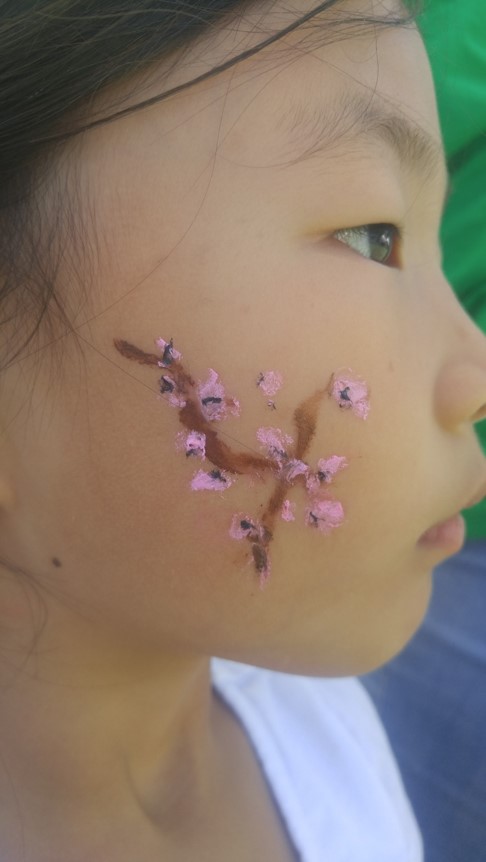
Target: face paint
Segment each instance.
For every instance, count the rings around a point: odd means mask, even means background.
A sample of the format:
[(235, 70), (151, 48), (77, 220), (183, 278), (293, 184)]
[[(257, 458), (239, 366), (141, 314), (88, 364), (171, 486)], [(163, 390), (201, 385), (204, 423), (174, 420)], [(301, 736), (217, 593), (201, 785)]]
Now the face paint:
[(271, 569), (271, 562), (266, 548), (258, 544), (252, 544), (252, 554), (255, 568), (260, 577), (260, 588), (263, 588), (270, 575)]
[(287, 462), (283, 464), (280, 473), (281, 478), (287, 483), (292, 484), (300, 476), (306, 476), (309, 472), (309, 466), (304, 462), (298, 459), (291, 458), (287, 460)]
[(334, 374), (329, 389), (329, 393), (336, 401), (341, 409), (351, 410), (359, 418), (366, 419), (370, 409), (368, 388), (366, 383), (355, 375), (349, 368), (343, 372)]
[(187, 457), (197, 457), (205, 460), (206, 435), (195, 431), (190, 432), (179, 432), (176, 438), (176, 449), (179, 451), (184, 451)]
[(250, 542), (253, 562), (256, 571), (260, 577), (260, 587), (263, 588), (270, 574), (271, 565), (268, 550), (268, 545), (272, 538), (272, 535), (263, 524), (257, 521), (251, 517), (240, 513), (233, 516), (229, 533), (231, 537), (236, 540), (242, 540), (246, 539)]
[(269, 458), (277, 462), (280, 468), (288, 459), (287, 449), (294, 444), (293, 438), (276, 428), (271, 427), (267, 428), (263, 427), (258, 429), (256, 435), (258, 440), (266, 451)]
[(174, 349), (172, 339), (168, 342), (161, 338), (155, 339), (158, 347), (162, 353), (162, 357), (158, 363), (160, 367), (168, 367), (175, 361), (180, 361), (183, 355), (178, 351)]
[(296, 507), (294, 502), (293, 504), (290, 500), (286, 499), (283, 503), (281, 511), (281, 517), (283, 520), (288, 522), (295, 521), (295, 509)]
[(179, 420), (185, 429), (176, 436), (176, 447), (190, 457), (206, 458), (216, 468), (208, 472), (200, 470), (194, 475), (190, 486), (195, 491), (222, 491), (231, 486), (239, 475), (270, 476), (276, 483), (259, 522), (250, 516), (239, 514), (233, 516), (229, 533), (234, 540), (247, 540), (250, 544), (254, 567), (260, 578), (260, 586), (265, 585), (270, 573), (269, 545), (273, 538), (275, 523), (278, 516), (285, 521), (295, 520), (295, 504), (286, 498), (290, 485), (300, 485), (310, 500), (305, 513), (305, 524), (327, 535), (344, 521), (344, 511), (340, 501), (317, 496), (322, 483), (330, 483), (337, 472), (347, 466), (346, 457), (335, 455), (318, 460), (317, 470), (313, 470), (303, 459), (315, 435), (319, 409), (326, 394), (335, 398), (339, 405), (352, 410), (361, 418), (366, 418), (369, 410), (368, 389), (363, 381), (349, 373), (333, 375), (327, 387), (317, 391), (298, 406), (293, 415), (296, 440), (278, 428), (270, 427), (257, 429), (256, 437), (266, 452), (266, 457), (249, 452), (234, 452), (220, 437), (213, 426), (231, 415), (239, 416), (240, 404), (235, 398), (227, 397), (217, 372), (211, 368), (207, 382), (197, 383), (181, 364), (182, 354), (174, 348), (172, 339), (168, 342), (161, 338), (155, 341), (163, 356), (145, 352), (124, 340), (115, 340), (114, 345), (121, 355), (140, 364), (170, 369), (159, 381), (160, 394), (179, 410)]
[(342, 505), (338, 500), (326, 499), (321, 500), (317, 499), (306, 509), (306, 523), (311, 527), (318, 530), (323, 533), (328, 534), (343, 523), (344, 517), (344, 513)]
[(336, 473), (343, 469), (348, 465), (345, 457), (334, 455), (327, 459), (319, 459), (316, 473), (309, 473), (306, 479), (306, 487), (311, 494), (316, 495), (323, 483), (331, 483)]
[(266, 531), (262, 524), (257, 521), (251, 516), (239, 513), (233, 516), (229, 533), (232, 538), (236, 540), (249, 539), (252, 541), (263, 541), (266, 537)]
[(283, 385), (283, 377), (279, 372), (271, 371), (266, 372), (260, 372), (256, 384), (268, 397), (272, 398)]
[(216, 469), (209, 472), (209, 473), (202, 470), (198, 471), (194, 476), (191, 482), (191, 488), (195, 491), (206, 490), (223, 491), (230, 487), (234, 482), (234, 480), (230, 475), (219, 470)]
[(224, 388), (221, 383), (218, 374), (212, 369), (210, 369), (208, 380), (204, 383), (198, 385), (197, 389), (201, 404), (203, 414), (208, 421), (222, 421), (229, 413), (236, 416), (240, 415), (240, 403), (235, 399), (226, 397)]
[(160, 393), (166, 396), (170, 404), (175, 407), (180, 408), (185, 406), (186, 402), (182, 394), (177, 391), (177, 388), (174, 380), (168, 376), (164, 375), (159, 379), (159, 385)]

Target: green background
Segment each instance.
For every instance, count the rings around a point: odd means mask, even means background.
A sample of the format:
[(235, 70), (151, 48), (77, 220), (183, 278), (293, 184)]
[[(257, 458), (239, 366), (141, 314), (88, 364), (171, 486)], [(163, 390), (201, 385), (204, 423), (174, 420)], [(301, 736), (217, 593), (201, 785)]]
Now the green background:
[[(486, 0), (430, 0), (418, 21), (428, 52), (434, 76), (441, 122), (452, 186), (452, 192), (447, 205), (441, 232), (445, 272), (461, 302), (482, 330), (486, 333)], [(465, 513), (468, 539), (486, 538), (486, 500)], [(486, 452), (486, 420), (475, 427)]]

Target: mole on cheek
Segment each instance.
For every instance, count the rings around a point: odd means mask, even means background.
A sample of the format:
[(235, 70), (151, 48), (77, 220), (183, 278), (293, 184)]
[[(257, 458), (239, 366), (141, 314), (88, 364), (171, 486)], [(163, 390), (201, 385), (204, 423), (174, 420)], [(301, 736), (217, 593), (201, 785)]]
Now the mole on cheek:
[[(323, 489), (349, 464), (344, 456), (334, 454), (320, 459), (314, 469), (304, 460), (316, 432), (318, 413), (327, 392), (341, 408), (350, 410), (360, 418), (366, 419), (370, 408), (368, 388), (364, 381), (348, 369), (333, 374), (328, 386), (318, 390), (298, 405), (293, 414), (296, 438), (275, 427), (262, 427), (256, 430), (256, 438), (265, 453), (260, 455), (250, 450), (236, 452), (222, 439), (216, 427), (230, 415), (238, 417), (241, 410), (239, 400), (227, 395), (218, 373), (210, 368), (207, 380), (197, 383), (182, 364), (182, 354), (174, 347), (173, 340), (158, 338), (155, 342), (160, 354), (148, 353), (125, 341), (117, 339), (113, 342), (121, 355), (137, 363), (165, 369), (159, 380), (159, 392), (179, 413), (179, 419), (184, 429), (176, 435), (176, 449), (189, 457), (209, 461), (214, 469), (197, 471), (189, 484), (193, 491), (226, 491), (241, 475), (252, 475), (262, 479), (268, 476), (274, 483), (274, 488), (259, 520), (245, 513), (234, 514), (229, 530), (232, 539), (248, 541), (255, 570), (263, 587), (270, 574), (269, 546), (273, 538), (277, 518), (289, 522), (296, 520), (296, 504), (287, 498), (289, 488), (296, 485), (301, 487), (308, 501), (303, 522), (323, 534), (328, 534), (344, 522), (344, 511), (341, 503)], [(256, 383), (266, 396), (275, 394), (282, 385), (282, 376), (277, 372), (261, 372)]]

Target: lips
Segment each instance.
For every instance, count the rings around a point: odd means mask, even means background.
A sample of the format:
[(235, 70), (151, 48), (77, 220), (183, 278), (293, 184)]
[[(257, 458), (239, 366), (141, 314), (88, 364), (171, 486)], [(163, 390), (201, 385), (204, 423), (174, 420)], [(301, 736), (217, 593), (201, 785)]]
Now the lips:
[(465, 525), (464, 518), (459, 514), (450, 518), (433, 526), (422, 535), (419, 540), (419, 545), (431, 548), (439, 548), (447, 551), (448, 554), (453, 554), (460, 550), (464, 542), (465, 536)]
[[(460, 549), (464, 542), (465, 536), (465, 524), (464, 519), (458, 512), (449, 518), (434, 525), (425, 532), (419, 539), (419, 545), (431, 548), (439, 548), (447, 551), (448, 554), (455, 553)], [(486, 496), (486, 482), (483, 482), (479, 489), (473, 496), (469, 498), (468, 502), (461, 506), (460, 510), (468, 509), (473, 507), (482, 501)]]
[(473, 507), (481, 502), (486, 496), (486, 482), (483, 482), (482, 486), (476, 494), (471, 498), (467, 504), (462, 507), (462, 509), (468, 509)]

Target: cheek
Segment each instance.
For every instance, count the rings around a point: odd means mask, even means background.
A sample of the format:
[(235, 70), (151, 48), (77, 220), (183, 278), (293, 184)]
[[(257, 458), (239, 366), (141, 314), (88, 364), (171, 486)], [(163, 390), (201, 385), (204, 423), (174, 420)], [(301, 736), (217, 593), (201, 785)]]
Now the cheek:
[[(74, 507), (63, 521), (67, 543), (55, 551), (68, 562), (78, 559), (82, 565), (73, 575), (73, 591), (81, 599), (90, 598), (111, 626), (136, 630), (139, 637), (161, 640), (165, 636), (204, 647), (210, 634), (214, 652), (233, 639), (246, 642), (249, 630), (259, 637), (270, 628), (303, 639), (303, 620), (311, 641), (318, 643), (324, 627), (339, 638), (342, 625), (374, 618), (374, 606), (385, 614), (399, 604), (396, 597), (403, 596), (403, 564), (396, 573), (392, 569), (396, 556), (390, 513), (396, 518), (401, 489), (394, 489), (389, 466), (399, 465), (401, 412), (390, 412), (387, 397), (392, 388), (379, 390), (373, 377), (371, 396), (366, 382), (347, 369), (326, 372), (322, 388), (305, 392), (306, 373), (292, 366), (253, 369), (251, 360), (240, 364), (246, 372), (213, 375), (206, 366), (193, 377), (190, 357), (158, 366), (170, 341), (147, 350), (135, 346), (118, 349), (119, 366), (137, 378), (128, 382), (118, 369), (93, 374), (92, 398), (85, 417), (79, 421), (79, 490)], [(214, 470), (231, 479), (223, 489)]]
[[(260, 371), (253, 376), (253, 408), (246, 410), (245, 422), (239, 425), (242, 405), (235, 395), (227, 391), (219, 374), (211, 368), (203, 380), (198, 380), (174, 343), (158, 338), (155, 352), (145, 351), (126, 341), (115, 341), (115, 347), (126, 361), (147, 366), (157, 382), (160, 393), (160, 407), (172, 428), (173, 451), (165, 438), (160, 447), (160, 462), (170, 464), (170, 478), (157, 471), (160, 491), (153, 515), (161, 519), (169, 529), (164, 549), (164, 561), (168, 568), (181, 568), (181, 578), (194, 569), (194, 564), (217, 577), (230, 566), (251, 566), (262, 588), (270, 577), (273, 548), (280, 532), (294, 528), (302, 537), (315, 532), (321, 541), (342, 527), (345, 517), (342, 502), (334, 495), (332, 486), (338, 475), (350, 468), (345, 452), (331, 450), (333, 435), (323, 434), (320, 425), (324, 407), (336, 426), (341, 418), (344, 427), (365, 422), (371, 409), (367, 383), (354, 372), (345, 368), (332, 373), (320, 388), (301, 398), (289, 415), (288, 407), (278, 413), (275, 402), (283, 385), (283, 376), (277, 369)], [(287, 418), (285, 431), (276, 424), (277, 419)], [(251, 422), (265, 415), (264, 424), (254, 423), (250, 433)]]

